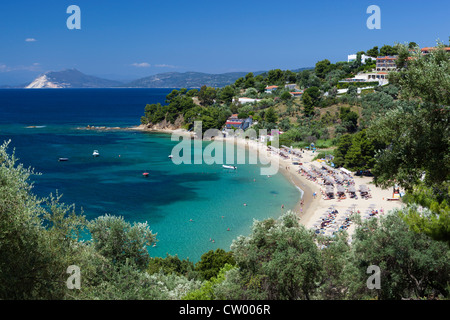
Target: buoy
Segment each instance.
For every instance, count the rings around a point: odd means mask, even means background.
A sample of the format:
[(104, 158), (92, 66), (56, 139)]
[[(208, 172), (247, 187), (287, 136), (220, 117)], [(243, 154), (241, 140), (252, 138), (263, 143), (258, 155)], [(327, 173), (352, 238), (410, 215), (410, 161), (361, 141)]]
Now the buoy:
[(230, 228), (228, 228), (227, 231), (230, 231)]

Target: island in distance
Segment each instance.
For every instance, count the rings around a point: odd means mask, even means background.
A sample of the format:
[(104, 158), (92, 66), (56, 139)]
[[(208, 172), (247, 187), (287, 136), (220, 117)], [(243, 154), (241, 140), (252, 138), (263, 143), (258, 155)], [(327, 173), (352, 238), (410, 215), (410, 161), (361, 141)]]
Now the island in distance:
[[(161, 73), (142, 78), (129, 82), (123, 82), (114, 80), (110, 80), (93, 76), (87, 75), (75, 69), (68, 69), (60, 71), (50, 71), (40, 75), (30, 83), (22, 86), (16, 86), (16, 88), (27, 88), (31, 89), (46, 88), (199, 88), (205, 85), (211, 87), (223, 87), (233, 83), (241, 77), (245, 77), (248, 72), (234, 72), (218, 74), (213, 74), (197, 72), (173, 72)], [(254, 72), (254, 75), (264, 74), (265, 70), (258, 72)], [(12, 88), (12, 86), (2, 86), (5, 88)], [(303, 70), (308, 68), (296, 69)]]

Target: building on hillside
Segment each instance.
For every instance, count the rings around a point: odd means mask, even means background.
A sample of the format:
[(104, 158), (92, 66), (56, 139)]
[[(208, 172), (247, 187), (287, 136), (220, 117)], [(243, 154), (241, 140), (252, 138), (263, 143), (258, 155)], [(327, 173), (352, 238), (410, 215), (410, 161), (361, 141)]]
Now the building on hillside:
[(295, 91), (297, 92), (290, 92), (291, 96), (294, 97), (301, 97), (303, 93), (304, 92), (299, 92)]
[(240, 129), (245, 130), (250, 127), (253, 123), (252, 115), (245, 119), (239, 119), (237, 114), (233, 114), (226, 122), (225, 127), (225, 129)]
[[(421, 49), (422, 54), (427, 55), (425, 54), (429, 54), (431, 51), (437, 49), (434, 47), (426, 47)], [(448, 53), (450, 53), (450, 47), (445, 47), (444, 50)]]
[(380, 85), (386, 84), (388, 81), (389, 76), (388, 72), (382, 71), (381, 72), (377, 72), (367, 73), (365, 75), (367, 78), (367, 82), (373, 82), (378, 81)]
[(347, 83), (355, 83), (374, 82), (379, 82), (379, 85), (382, 85), (387, 84), (388, 80), (388, 72), (384, 71), (379, 72), (373, 71), (374, 72), (370, 72), (360, 73), (353, 78), (347, 78), (340, 81), (338, 82)]
[(275, 90), (278, 89), (278, 86), (268, 86), (265, 88), (265, 92), (267, 93), (271, 93)]
[[(276, 136), (272, 135), (272, 132), (271, 132), (266, 135), (260, 135), (259, 137), (259, 141), (263, 143), (266, 143), (270, 141), (270, 142), (274, 141), (274, 140)], [(284, 133), (284, 132), (276, 130), (278, 131), (274, 132), (279, 136), (280, 135)]]
[(379, 56), (378, 58), (377, 56), (376, 67), (376, 71), (380, 71), (384, 72), (395, 71), (397, 68), (396, 61), (398, 58), (398, 56)]
[(291, 90), (295, 90), (296, 88), (296, 84), (287, 84), (286, 83), (285, 88)]
[(246, 104), (247, 103), (253, 103), (261, 101), (261, 99), (257, 99), (245, 97), (241, 97), (237, 99), (232, 100), (236, 103)]
[[(352, 62), (356, 61), (357, 57), (357, 54), (350, 54), (352, 55), (348, 55), (348, 62)], [(361, 57), (361, 63), (366, 63), (366, 60), (372, 59), (372, 57), (362, 54)]]

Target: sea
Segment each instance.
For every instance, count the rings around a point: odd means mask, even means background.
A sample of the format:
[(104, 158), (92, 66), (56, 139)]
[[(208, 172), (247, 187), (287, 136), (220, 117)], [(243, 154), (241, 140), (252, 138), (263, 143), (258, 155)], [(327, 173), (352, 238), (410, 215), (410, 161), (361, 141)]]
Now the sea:
[[(165, 103), (165, 98), (173, 89), (0, 89), (0, 143), (11, 140), (8, 151), (14, 152), (20, 163), (40, 174), (31, 176), (30, 180), (34, 185), (32, 192), (42, 198), (59, 194), (63, 203), (70, 205), (74, 204), (76, 212), (91, 220), (106, 214), (120, 216), (132, 224), (147, 222), (158, 241), (155, 246), (149, 247), (151, 257), (165, 257), (169, 254), (195, 262), (199, 261), (203, 253), (220, 248), (228, 252), (233, 241), (240, 236), (248, 236), (251, 232), (254, 221), (278, 217), (297, 203), (303, 194), (280, 173), (269, 176), (261, 175), (261, 164), (238, 164), (236, 170), (226, 170), (219, 164), (176, 164), (168, 157), (179, 141), (173, 141), (170, 134), (122, 130), (83, 130), (86, 126), (130, 127), (139, 125), (146, 104)], [(100, 157), (93, 157), (93, 150), (99, 150)], [(203, 141), (201, 147), (205, 148), (211, 142)], [(61, 163), (60, 158), (69, 159)], [(150, 173), (146, 178), (144, 172)]]

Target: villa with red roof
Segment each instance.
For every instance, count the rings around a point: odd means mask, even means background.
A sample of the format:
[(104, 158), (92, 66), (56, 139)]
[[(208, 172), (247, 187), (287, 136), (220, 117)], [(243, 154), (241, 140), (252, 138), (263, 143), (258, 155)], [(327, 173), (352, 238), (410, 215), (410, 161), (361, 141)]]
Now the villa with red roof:
[(265, 92), (267, 93), (271, 93), (275, 90), (278, 89), (278, 86), (272, 85), (274, 86), (268, 86), (265, 88)]
[[(437, 49), (434, 47), (424, 47), (426, 48), (422, 48), (421, 51), (424, 55), (429, 54), (431, 51)], [(450, 47), (444, 47), (444, 50), (448, 53), (450, 53)]]
[(396, 61), (398, 58), (398, 56), (379, 56), (381, 57), (377, 57), (376, 66), (376, 71), (395, 71), (397, 68)]

